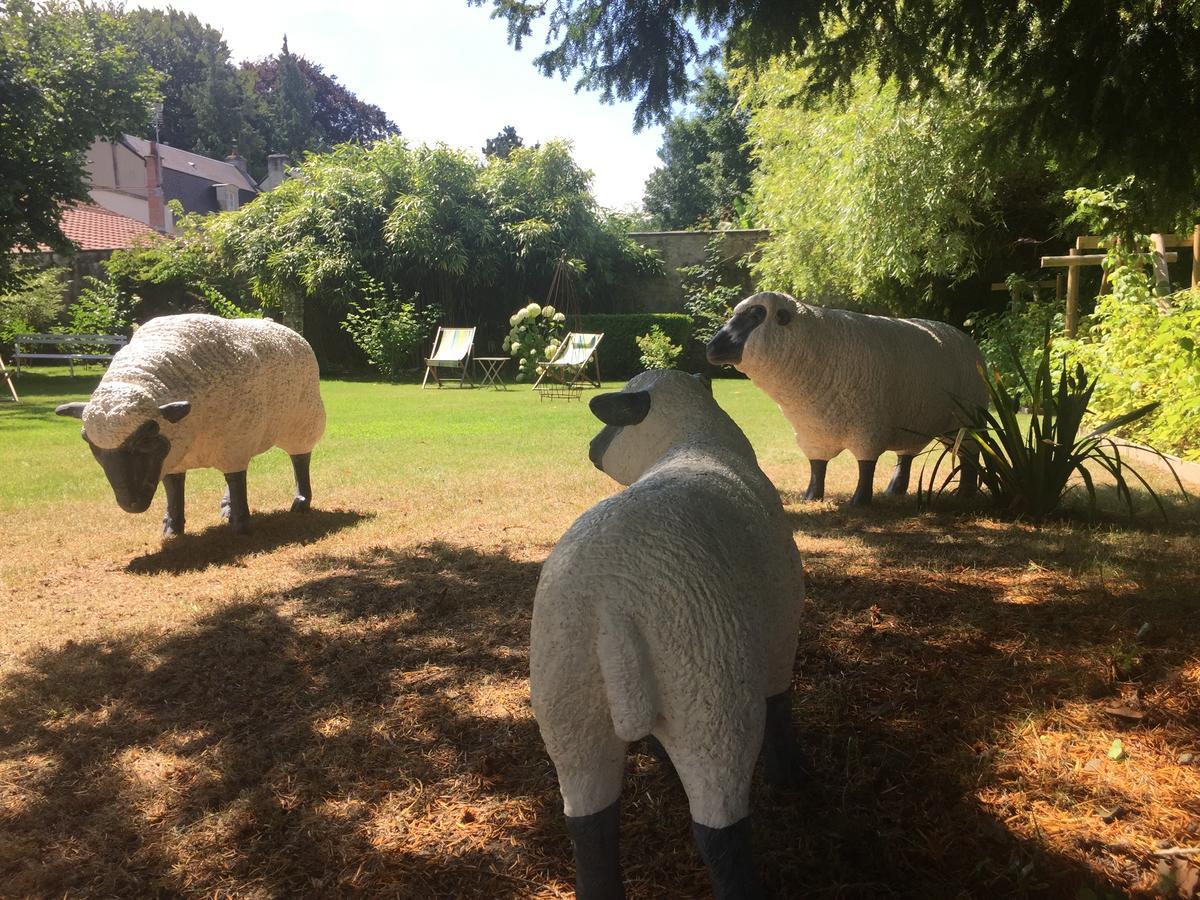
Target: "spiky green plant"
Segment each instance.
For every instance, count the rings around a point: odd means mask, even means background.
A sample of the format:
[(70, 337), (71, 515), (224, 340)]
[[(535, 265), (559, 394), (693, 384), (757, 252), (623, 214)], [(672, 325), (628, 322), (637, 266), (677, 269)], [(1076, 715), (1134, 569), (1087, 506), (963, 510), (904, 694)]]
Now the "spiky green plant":
[[(997, 507), (1007, 514), (1039, 521), (1058, 509), (1071, 487), (1071, 477), (1077, 473), (1086, 491), (1090, 511), (1095, 512), (1097, 493), (1092, 467), (1110, 476), (1117, 496), (1132, 517), (1135, 508), (1131, 484), (1142, 485), (1165, 519), (1167, 513), (1158, 495), (1142, 475), (1121, 457), (1122, 444), (1109, 433), (1148, 414), (1159, 405), (1155, 401), (1107, 421), (1080, 437), (1081, 428), (1097, 383), (1078, 362), (1073, 369), (1064, 361), (1056, 380), (1051, 374), (1048, 332), (1032, 379), (1018, 358), (1013, 360), (1033, 413), (1024, 426), (1018, 415), (1022, 394), (1010, 391), (999, 377), (989, 377), (981, 370), (989, 391), (991, 408), (962, 408), (966, 424), (934, 461), (927, 483), (923, 472), (918, 494), (924, 503), (941, 494), (963, 467), (956, 464), (939, 486), (938, 473), (946, 459), (955, 459), (963, 443), (975, 444), (979, 450), (979, 477)], [(1186, 493), (1181, 482), (1171, 469), (1181, 492)]]

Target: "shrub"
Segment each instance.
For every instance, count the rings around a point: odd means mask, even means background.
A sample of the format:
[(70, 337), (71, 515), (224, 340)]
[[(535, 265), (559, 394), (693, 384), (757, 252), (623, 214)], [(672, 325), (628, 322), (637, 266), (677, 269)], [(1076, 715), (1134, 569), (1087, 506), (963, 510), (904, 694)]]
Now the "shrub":
[(393, 380), (419, 367), (421, 351), (436, 327), (442, 312), (435, 304), (422, 309), (418, 307), (416, 294), (407, 299), (392, 295), (378, 283), (368, 279), (364, 282), (363, 293), (366, 305), (351, 303), (342, 326), (365, 354), (372, 367), (385, 377)]
[[(605, 334), (598, 350), (602, 377), (614, 379), (631, 377), (642, 369), (641, 352), (636, 338), (649, 332), (656, 326), (675, 344), (686, 345), (691, 331), (691, 321), (688, 316), (676, 313), (633, 313), (629, 314), (587, 314), (579, 317), (578, 330), (585, 332), (596, 332)], [(690, 362), (685, 360), (685, 367)]]
[(550, 305), (543, 306), (533, 302), (517, 310), (509, 319), (510, 330), (503, 343), (503, 350), (517, 360), (518, 370), (515, 381), (535, 380), (537, 376), (537, 366), (553, 357), (563, 335), (565, 316)]
[(69, 309), (70, 322), (67, 331), (74, 334), (101, 334), (114, 335), (127, 333), (132, 321), (132, 308), (136, 299), (124, 294), (115, 283), (91, 276), (85, 278), (85, 286)]
[(1196, 425), (1200, 415), (1200, 293), (1188, 290), (1170, 296), (1165, 311), (1148, 299), (1129, 299), (1116, 292), (1099, 298), (1081, 339), (1068, 345), (1072, 353), (1098, 375), (1099, 380), (1091, 408), (1098, 417), (1109, 418), (1134, 405), (1156, 402), (1160, 405), (1148, 416), (1129, 425), (1124, 433), (1131, 438), (1191, 460), (1200, 460), (1200, 433)]
[(656, 324), (650, 332), (635, 339), (637, 345), (641, 351), (641, 362), (645, 369), (669, 369), (674, 367), (677, 359), (682, 352), (683, 348), (673, 343), (663, 330)]
[(745, 291), (746, 257), (728, 258), (723, 251), (725, 236), (719, 233), (706, 243), (704, 259), (700, 264), (680, 268), (685, 311), (692, 319), (692, 337), (702, 345), (706, 344), (732, 314), (733, 307), (739, 302)]
[(965, 320), (964, 325), (972, 330), (980, 349), (990, 368), (1010, 394), (1020, 393), (1024, 386), (1018, 371), (1018, 364), (1027, 372), (1036, 371), (1047, 333), (1062, 334), (1064, 317), (1054, 301), (1047, 302), (1041, 298), (1036, 287), (1018, 276), (1011, 274), (1007, 280), (1011, 298), (1004, 312), (988, 315), (976, 314), (974, 318)]
[(44, 331), (54, 324), (62, 312), (66, 293), (65, 280), (66, 270), (62, 268), (28, 269), (18, 273), (16, 287), (0, 295), (0, 343), (8, 345), (16, 334)]

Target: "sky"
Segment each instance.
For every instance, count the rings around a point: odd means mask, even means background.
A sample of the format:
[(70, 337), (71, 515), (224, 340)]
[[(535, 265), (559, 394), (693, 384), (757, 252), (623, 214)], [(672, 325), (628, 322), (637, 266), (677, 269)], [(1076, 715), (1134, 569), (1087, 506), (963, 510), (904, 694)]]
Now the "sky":
[(235, 62), (277, 54), (286, 31), (290, 50), (318, 64), (364, 100), (382, 108), (410, 141), (448, 144), (478, 150), (506, 125), (513, 125), (527, 145), (559, 137), (572, 141), (577, 162), (594, 173), (593, 191), (600, 205), (616, 209), (640, 205), (645, 180), (659, 162), (656, 153), (662, 138), (662, 128), (648, 128), (633, 134), (633, 103), (603, 104), (596, 93), (574, 91), (573, 82), (542, 76), (531, 62), (543, 45), (537, 38), (518, 53), (507, 42), (506, 23), (489, 17), (491, 6), (468, 7), (465, 0), (287, 0), (127, 0), (127, 7), (170, 7), (191, 13), (222, 32)]

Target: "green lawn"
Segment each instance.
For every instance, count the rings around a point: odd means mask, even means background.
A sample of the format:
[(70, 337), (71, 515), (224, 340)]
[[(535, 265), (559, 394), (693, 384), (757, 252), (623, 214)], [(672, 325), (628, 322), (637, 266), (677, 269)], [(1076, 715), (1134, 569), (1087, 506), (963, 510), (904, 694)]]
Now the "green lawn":
[[(188, 535), (164, 544), (158, 536), (163, 499), (141, 517), (120, 512), (74, 421), (53, 416), (55, 404), (85, 398), (97, 379), (38, 369), (19, 378), (22, 404), (0, 403), (0, 511), (6, 525), (0, 560), (0, 886), (4, 896), (561, 897), (570, 893), (571, 864), (554, 777), (528, 706), (528, 639), (532, 600), (542, 561), (580, 512), (620, 488), (587, 462), (587, 444), (600, 427), (584, 403), (542, 401), (525, 386), (507, 392), (331, 380), (323, 384), (329, 427), (313, 458), (314, 511), (292, 515), (290, 465), (279, 450), (254, 460), (249, 478), (253, 533), (231, 536), (218, 519), (219, 473), (188, 475)], [(1177, 507), (1172, 521), (1065, 518), (1038, 527), (991, 518), (984, 503), (919, 512), (913, 498), (882, 497), (868, 510), (845, 507), (857, 469), (847, 454), (831, 463), (826, 503), (801, 503), (808, 470), (777, 407), (747, 381), (721, 380), (714, 394), (745, 430), (783, 499), (805, 562), (808, 602), (795, 669), (795, 720), (813, 779), (805, 791), (780, 796), (755, 788), (755, 840), (766, 884), (779, 897), (963, 897), (1152, 895), (1158, 882), (1156, 845), (1193, 846), (1200, 838), (1200, 769), (1183, 755), (1200, 752), (1199, 549), (1195, 513)], [(673, 776), (647, 754), (633, 751), (623, 809), (623, 851), (630, 898), (709, 896), (707, 881), (691, 844), (686, 804)], [(876, 478), (882, 488), (892, 461), (883, 459)], [(1106, 755), (1119, 737), (1124, 757)]]

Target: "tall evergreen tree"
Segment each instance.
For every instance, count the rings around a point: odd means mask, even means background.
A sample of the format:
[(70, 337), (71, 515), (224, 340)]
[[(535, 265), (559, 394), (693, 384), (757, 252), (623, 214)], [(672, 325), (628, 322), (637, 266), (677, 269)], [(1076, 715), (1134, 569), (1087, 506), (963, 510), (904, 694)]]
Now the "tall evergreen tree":
[(487, 139), (482, 151), (485, 156), (506, 159), (514, 149), (524, 146), (524, 142), (513, 125), (506, 125), (496, 136)]
[(740, 219), (754, 166), (747, 145), (747, 112), (736, 108), (736, 97), (724, 76), (712, 68), (706, 68), (690, 98), (691, 112), (671, 117), (665, 128), (663, 144), (657, 153), (663, 164), (652, 172), (646, 183), (643, 205), (663, 228), (674, 229), (736, 221)]
[(269, 100), (271, 135), (271, 151), (285, 153), (297, 160), (305, 151), (321, 149), (323, 143), (322, 136), (314, 121), (313, 110), (314, 93), (304, 76), (296, 60), (290, 53), (285, 34), (278, 62), (278, 75)]

